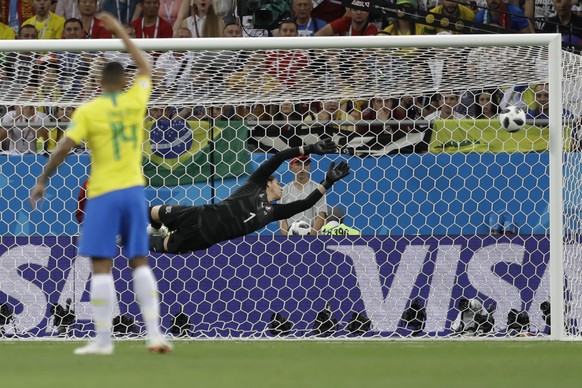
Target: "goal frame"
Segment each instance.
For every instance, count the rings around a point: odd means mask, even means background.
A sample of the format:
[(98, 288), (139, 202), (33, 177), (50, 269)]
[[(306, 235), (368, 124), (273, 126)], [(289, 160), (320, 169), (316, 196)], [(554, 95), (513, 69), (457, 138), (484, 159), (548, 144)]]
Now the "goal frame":
[[(343, 38), (335, 37), (289, 38), (250, 38), (246, 39), (226, 38), (176, 39), (138, 39), (134, 40), (138, 48), (146, 50), (249, 50), (290, 49), (378, 48), (389, 47), (393, 48), (414, 47), (473, 47), (496, 46), (528, 46), (535, 45), (548, 47), (548, 80), (551, 86), (549, 93), (549, 109), (550, 113), (549, 126), (549, 231), (550, 252), (549, 256), (551, 311), (551, 340), (568, 340), (564, 327), (564, 268), (563, 261), (564, 243), (563, 239), (564, 231), (562, 215), (563, 203), (562, 188), (563, 184), (562, 115), (561, 83), (562, 79), (561, 62), (561, 41), (560, 34), (516, 34), (482, 35), (469, 35), (419, 36), (372, 36)], [(122, 41), (117, 39), (107, 40), (26, 40), (3, 41), (0, 52), (24, 51), (102, 51), (125, 50)]]

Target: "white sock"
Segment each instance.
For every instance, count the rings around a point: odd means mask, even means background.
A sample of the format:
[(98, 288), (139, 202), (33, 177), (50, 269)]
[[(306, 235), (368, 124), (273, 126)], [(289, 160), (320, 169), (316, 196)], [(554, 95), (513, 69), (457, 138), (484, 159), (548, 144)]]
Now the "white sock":
[(133, 270), (133, 286), (135, 291), (147, 332), (149, 338), (162, 336), (158, 322), (159, 318), (159, 298), (156, 280), (149, 266), (143, 265)]
[(109, 274), (94, 274), (91, 281), (91, 301), (93, 313), (93, 317), (96, 335), (95, 340), (99, 345), (108, 345), (111, 341), (112, 322), (113, 316), (114, 286), (113, 276), (110, 272)]

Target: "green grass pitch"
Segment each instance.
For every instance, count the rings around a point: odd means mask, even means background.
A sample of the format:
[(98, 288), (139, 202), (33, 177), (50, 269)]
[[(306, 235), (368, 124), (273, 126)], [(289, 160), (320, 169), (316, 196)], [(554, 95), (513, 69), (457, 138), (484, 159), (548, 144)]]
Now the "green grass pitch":
[(405, 387), (409, 388), (458, 387), (468, 388), (487, 387), (582, 387), (582, 343), (521, 340), (509, 341), (307, 341), (297, 340), (277, 341), (176, 341), (174, 353), (164, 355), (147, 353), (143, 341), (117, 341), (114, 356), (74, 356), (72, 352), (81, 342), (13, 341), (0, 341), (0, 387), (96, 388), (193, 387), (202, 388), (221, 387), (271, 387), (275, 388), (292, 387)]

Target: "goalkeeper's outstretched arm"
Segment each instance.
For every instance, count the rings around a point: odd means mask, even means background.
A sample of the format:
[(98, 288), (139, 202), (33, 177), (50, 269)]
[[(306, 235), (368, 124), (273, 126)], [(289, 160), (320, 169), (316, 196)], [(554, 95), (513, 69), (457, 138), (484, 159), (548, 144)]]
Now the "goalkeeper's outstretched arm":
[(318, 188), (309, 194), (305, 199), (299, 200), (283, 205), (277, 205), (274, 209), (275, 220), (281, 220), (289, 218), (314, 206), (318, 201), (334, 183), (347, 176), (351, 172), (346, 161), (341, 161), (337, 166), (332, 161), (325, 178), (318, 187)]
[(107, 12), (101, 12), (97, 17), (107, 30), (122, 40), (127, 50), (131, 55), (137, 66), (137, 73), (151, 78), (151, 67), (143, 54), (132, 41), (122, 25), (114, 16)]
[(317, 142), (311, 145), (287, 149), (279, 152), (261, 164), (257, 170), (249, 177), (249, 181), (260, 182), (266, 182), (271, 175), (275, 172), (284, 161), (301, 155), (316, 154), (322, 155), (324, 154), (335, 153), (337, 150), (337, 145), (330, 139), (326, 139)]

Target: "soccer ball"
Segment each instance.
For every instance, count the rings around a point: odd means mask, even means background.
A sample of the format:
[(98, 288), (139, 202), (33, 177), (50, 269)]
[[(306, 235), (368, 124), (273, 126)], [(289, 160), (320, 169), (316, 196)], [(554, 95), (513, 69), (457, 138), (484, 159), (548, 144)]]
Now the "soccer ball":
[(523, 109), (516, 106), (507, 106), (499, 115), (499, 120), (502, 128), (509, 132), (515, 132), (523, 128), (526, 121), (526, 115)]
[(289, 229), (289, 235), (308, 235), (310, 232), (311, 228), (309, 224), (307, 222), (303, 221), (297, 221), (293, 223), (292, 223)]

